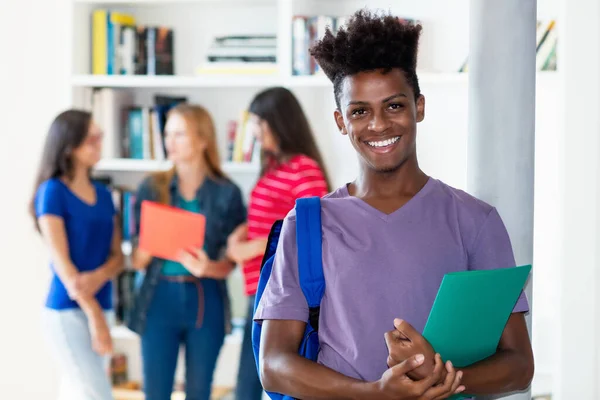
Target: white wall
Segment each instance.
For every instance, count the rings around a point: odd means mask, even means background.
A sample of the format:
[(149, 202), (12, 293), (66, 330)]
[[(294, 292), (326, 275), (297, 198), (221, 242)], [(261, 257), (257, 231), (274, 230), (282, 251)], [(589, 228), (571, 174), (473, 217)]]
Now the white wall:
[[(66, 78), (67, 43), (66, 30), (66, 0), (1, 0), (0, 5), (0, 47), (2, 54), (0, 65), (0, 117), (3, 142), (0, 148), (0, 181), (2, 185), (0, 203), (0, 253), (2, 260), (0, 290), (0, 398), (6, 399), (53, 399), (57, 386), (55, 371), (41, 336), (40, 315), (47, 286), (48, 270), (43, 246), (32, 230), (32, 225), (26, 214), (26, 205), (31, 190), (33, 177), (45, 132), (51, 120), (57, 112), (67, 105)], [(31, 12), (35, 6), (36, 14)]]

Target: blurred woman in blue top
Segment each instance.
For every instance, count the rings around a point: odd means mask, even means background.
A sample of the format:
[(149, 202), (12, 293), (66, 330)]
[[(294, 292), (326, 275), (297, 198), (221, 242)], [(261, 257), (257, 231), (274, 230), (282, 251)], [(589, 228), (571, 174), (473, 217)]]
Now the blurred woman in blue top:
[(102, 356), (113, 351), (108, 321), (112, 316), (112, 289), (111, 280), (122, 267), (123, 261), (118, 224), (110, 191), (104, 186), (91, 180), (89, 171), (100, 160), (102, 133), (92, 120), (89, 112), (70, 110), (59, 114), (51, 125), (45, 144), (30, 209), (34, 221), (50, 250), (52, 277), (44, 314), (44, 329), (62, 374), (61, 398), (98, 399), (112, 399), (111, 388)]
[(171, 398), (180, 345), (185, 346), (185, 390), (187, 400), (206, 400), (210, 398), (213, 375), (219, 353), (230, 324), (229, 303), (225, 279), (233, 269), (234, 263), (225, 257), (227, 238), (246, 218), (246, 211), (239, 188), (227, 178), (221, 170), (214, 126), (211, 116), (205, 109), (196, 105), (180, 104), (169, 111), (165, 128), (165, 145), (168, 155), (174, 166), (172, 170), (156, 174), (145, 180), (139, 187), (134, 208), (138, 233), (142, 200), (149, 200), (171, 205), (189, 211), (203, 214), (206, 218), (206, 232), (203, 249), (182, 249), (181, 256), (176, 260), (166, 260), (153, 257), (139, 249), (134, 252), (133, 267), (146, 272), (138, 293), (129, 326), (141, 336), (144, 381), (143, 386), (147, 400), (167, 400)]

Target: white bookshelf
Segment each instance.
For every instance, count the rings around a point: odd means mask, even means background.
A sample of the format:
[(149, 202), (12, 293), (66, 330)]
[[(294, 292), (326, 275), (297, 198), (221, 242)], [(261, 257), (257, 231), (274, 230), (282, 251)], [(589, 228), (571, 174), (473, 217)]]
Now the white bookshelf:
[[(101, 172), (153, 172), (166, 171), (172, 167), (172, 163), (168, 161), (164, 161), (141, 159), (135, 159), (119, 158), (117, 159), (103, 159), (96, 165), (95, 170)], [(258, 164), (254, 163), (243, 163), (227, 162), (222, 164), (224, 172), (228, 174), (237, 174), (241, 173), (246, 174), (257, 174), (260, 168)]]
[[(197, 76), (129, 76), (122, 75), (105, 76), (84, 74), (74, 76), (71, 80), (72, 87), (87, 87), (98, 88), (102, 87), (119, 88), (157, 88), (187, 89), (196, 88), (259, 88), (273, 86), (284, 86), (290, 88), (331, 88), (332, 84), (325, 75), (292, 76), (286, 77), (254, 75), (220, 75), (220, 74)], [(468, 74), (457, 72), (434, 73), (430, 72), (422, 72), (418, 74), (420, 84), (453, 83), (467, 83)]]
[[(418, 152), (421, 166), (430, 174), (457, 188), (466, 189), (469, 75), (457, 72), (468, 55), (469, 0), (446, 2), (433, 0), (270, 0), (71, 0), (71, 92), (74, 106), (80, 107), (83, 92), (97, 88), (110, 88), (132, 92), (137, 104), (150, 106), (153, 94), (185, 95), (189, 101), (205, 106), (214, 118), (221, 155), (226, 154), (227, 122), (237, 118), (257, 92), (270, 86), (283, 86), (291, 89), (298, 97), (309, 119), (334, 187), (342, 185), (355, 177), (358, 170), (355, 153), (347, 138), (339, 134), (333, 119), (334, 103), (331, 83), (324, 75), (292, 76), (292, 16), (297, 15), (321, 15), (346, 16), (365, 6), (392, 11), (397, 15), (420, 20), (424, 27), (419, 55), (419, 82), (426, 99), (426, 118), (418, 127)], [(175, 76), (107, 76), (91, 75), (91, 11), (97, 8), (107, 8), (134, 14), (138, 23), (170, 26), (174, 30)], [(194, 74), (204, 59), (212, 37), (230, 34), (266, 34), (277, 35), (277, 73), (270, 75), (232, 75)], [(547, 131), (557, 129), (557, 93), (561, 77), (557, 72), (540, 72), (537, 81), (537, 138), (544, 138)], [(97, 172), (134, 186), (147, 174), (169, 168), (169, 162), (147, 160), (105, 159), (96, 167)], [(259, 173), (258, 165), (223, 163), (223, 169), (248, 194)], [(235, 317), (241, 317), (246, 309), (241, 276), (238, 269), (229, 280)], [(138, 358), (136, 335), (119, 326), (113, 330), (118, 349)], [(538, 17), (543, 18), (558, 18), (558, 0), (538, 0)], [(221, 371), (221, 384), (231, 384), (236, 371)], [(133, 367), (132, 378), (140, 379), (140, 372)], [(236, 340), (228, 340), (225, 346), (237, 346)], [(541, 383), (535, 390), (546, 392), (545, 384)]]

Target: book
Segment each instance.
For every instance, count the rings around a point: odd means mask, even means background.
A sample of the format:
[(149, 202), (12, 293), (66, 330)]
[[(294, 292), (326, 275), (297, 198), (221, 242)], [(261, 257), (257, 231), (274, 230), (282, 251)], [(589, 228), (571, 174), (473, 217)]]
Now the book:
[[(450, 360), (458, 368), (466, 367), (491, 356), (495, 353), (507, 322), (523, 289), (531, 270), (531, 264), (519, 267), (449, 273), (444, 276), (423, 332), (423, 336), (427, 339), (437, 353), (441, 355), (443, 360)], [(462, 395), (453, 398), (463, 398)]]
[(203, 247), (205, 234), (206, 220), (204, 215), (175, 207), (145, 200), (141, 205), (139, 248), (156, 257), (169, 260), (178, 261), (179, 255), (181, 251)]

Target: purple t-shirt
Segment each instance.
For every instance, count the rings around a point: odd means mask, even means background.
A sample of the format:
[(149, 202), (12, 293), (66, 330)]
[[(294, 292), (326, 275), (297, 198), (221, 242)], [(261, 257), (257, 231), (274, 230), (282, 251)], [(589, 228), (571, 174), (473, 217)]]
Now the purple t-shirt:
[[(322, 199), (323, 264), (326, 288), (322, 301), (319, 325), (319, 338), (321, 345), (318, 362), (347, 376), (367, 381), (377, 381), (385, 371), (388, 353), (383, 334), (392, 329), (394, 318), (403, 318), (422, 333), (444, 274), (457, 271), (491, 269), (516, 266), (509, 237), (496, 209), (462, 191), (453, 188), (431, 177), (424, 187), (402, 207), (390, 214), (385, 214), (356, 197), (350, 196), (346, 185)], [(256, 320), (291, 320), (308, 321), (308, 307), (298, 281), (295, 211), (291, 211), (284, 222), (271, 276), (255, 315)], [(526, 297), (522, 294), (513, 312), (525, 312), (529, 309)]]

